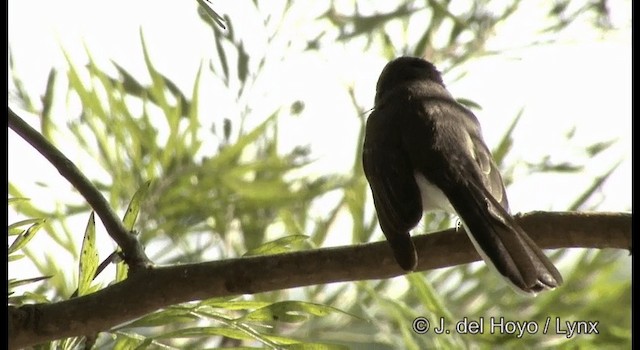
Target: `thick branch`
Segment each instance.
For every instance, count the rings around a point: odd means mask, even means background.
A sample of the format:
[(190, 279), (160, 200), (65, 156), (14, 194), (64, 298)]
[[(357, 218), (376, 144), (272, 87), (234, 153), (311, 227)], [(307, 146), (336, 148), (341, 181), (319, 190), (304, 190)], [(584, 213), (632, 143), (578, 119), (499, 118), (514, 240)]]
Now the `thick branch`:
[(39, 133), (12, 111), (9, 106), (8, 111), (8, 126), (36, 149), (40, 153), (57, 169), (59, 173), (73, 185), (87, 201), (102, 221), (108, 233), (120, 247), (124, 254), (124, 259), (133, 273), (142, 268), (149, 267), (151, 263), (145, 254), (142, 246), (134, 235), (127, 231), (122, 222), (112, 210), (110, 205), (97, 189), (69, 159)]
[[(215, 297), (256, 293), (295, 287), (335, 282), (391, 278), (405, 273), (397, 266), (386, 241), (367, 244), (312, 250), (283, 254), (242, 258), (194, 264), (159, 267), (141, 271), (124, 281), (89, 295), (53, 304), (38, 304), (9, 309), (9, 343), (11, 348), (18, 348), (60, 338), (103, 331), (161, 308), (178, 303)], [(555, 248), (570, 247), (631, 249), (631, 213), (565, 213), (535, 212), (517, 218), (523, 227), (542, 248)], [(479, 260), (478, 254), (465, 234), (452, 229), (414, 237), (419, 256), (418, 270), (422, 271), (468, 263)]]

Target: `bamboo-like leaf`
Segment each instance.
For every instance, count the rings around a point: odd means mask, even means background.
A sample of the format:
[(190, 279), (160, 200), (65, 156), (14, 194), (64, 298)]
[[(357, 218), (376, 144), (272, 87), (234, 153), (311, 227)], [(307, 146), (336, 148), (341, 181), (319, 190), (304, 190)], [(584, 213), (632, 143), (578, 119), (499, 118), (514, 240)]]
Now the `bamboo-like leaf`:
[[(244, 43), (239, 43), (237, 48), (238, 50), (237, 69), (238, 73), (238, 77), (243, 87), (246, 85), (246, 79), (248, 75), (249, 69), (249, 61), (250, 57), (244, 48)], [(239, 94), (242, 94), (242, 89), (240, 89)]]
[[(164, 74), (158, 73), (162, 78), (168, 91), (170, 92), (181, 105), (180, 111), (182, 116), (187, 116), (191, 107), (191, 102), (171, 79)], [(196, 85), (197, 83), (198, 77), (196, 77)]]
[(187, 328), (165, 333), (160, 335), (155, 339), (181, 338), (211, 336), (222, 336), (234, 339), (243, 340), (247, 340), (255, 338), (244, 332), (237, 329), (222, 327), (193, 327), (191, 328)]
[(329, 229), (333, 224), (338, 216), (339, 211), (340, 211), (345, 203), (344, 195), (332, 210), (331, 209), (326, 217), (322, 220), (316, 223), (313, 233), (311, 235), (311, 240), (315, 246), (321, 246), (325, 240), (329, 232)]
[(232, 130), (232, 123), (230, 119), (226, 118), (224, 118), (223, 123), (223, 133), (224, 141), (228, 143), (229, 142)]
[(8, 256), (8, 262), (16, 261), (21, 259), (25, 257), (25, 255), (23, 254), (15, 253)]
[(80, 256), (79, 267), (78, 290), (78, 296), (87, 295), (91, 289), (91, 284), (94, 278), (98, 265), (98, 252), (96, 247), (95, 226), (95, 217), (94, 212), (91, 212), (85, 232)]
[(310, 237), (303, 235), (290, 235), (263, 244), (245, 253), (243, 256), (268, 255), (287, 252), (292, 250), (292, 246), (306, 241)]
[(267, 306), (272, 303), (266, 301), (248, 300), (220, 300), (220, 298), (215, 298), (208, 300), (203, 301), (198, 305), (214, 308), (218, 308), (228, 310), (253, 310)]
[(330, 306), (302, 301), (283, 301), (271, 304), (253, 311), (240, 318), (240, 320), (247, 321), (274, 321), (294, 323), (300, 322), (307, 319), (308, 315), (319, 316), (325, 316), (334, 313), (338, 313), (350, 316), (359, 319), (363, 318)]
[(500, 143), (493, 149), (492, 154), (495, 162), (499, 167), (510, 150), (512, 146), (513, 142), (512, 134), (521, 118), (525, 109), (521, 108), (501, 139)]
[(472, 100), (465, 98), (457, 98), (456, 101), (461, 104), (465, 106), (470, 109), (473, 109), (482, 110), (482, 106), (476, 102)]
[(350, 348), (346, 345), (334, 344), (316, 343), (310, 342), (306, 342), (304, 343), (292, 344), (285, 347), (288, 350), (345, 350)]
[(258, 137), (264, 134), (268, 126), (277, 118), (278, 112), (275, 112), (250, 132), (239, 137), (239, 138), (234, 144), (224, 148), (212, 161), (219, 167), (224, 168), (228, 168), (228, 165), (235, 159), (240, 156), (246, 146), (256, 141)]
[(609, 148), (618, 141), (616, 140), (618, 139), (614, 139), (606, 141), (598, 142), (597, 142), (591, 145), (589, 145), (586, 149), (587, 154), (591, 157), (593, 157)]
[(592, 185), (588, 188), (569, 206), (569, 210), (574, 211), (579, 209), (602, 185), (613, 173), (622, 163), (622, 161), (620, 161), (615, 164), (606, 172), (602, 175), (598, 177), (593, 181)]
[(31, 200), (30, 199), (26, 197), (13, 197), (8, 199), (8, 204), (12, 204), (27, 201)]
[(359, 289), (369, 295), (376, 302), (375, 304), (380, 306), (385, 316), (394, 321), (398, 325), (397, 328), (403, 341), (402, 345), (404, 349), (413, 349), (417, 350), (421, 348), (414, 337), (415, 335), (410, 330), (410, 326), (409, 322), (414, 319), (415, 316), (413, 311), (409, 309), (407, 305), (399, 300), (390, 299), (372, 289), (364, 283), (358, 283)]
[(113, 347), (113, 350), (143, 350), (148, 348), (153, 345), (152, 349), (166, 349), (175, 350), (175, 348), (163, 344), (155, 341), (151, 338), (146, 337), (139, 334), (133, 333), (128, 333), (120, 331), (114, 333), (116, 337)]
[(9, 290), (19, 286), (33, 283), (48, 279), (52, 277), (53, 276), (42, 276), (38, 277), (18, 280), (13, 279), (9, 280)]
[(411, 289), (417, 296), (426, 309), (431, 311), (436, 315), (452, 320), (454, 315), (447, 309), (443, 300), (433, 288), (433, 287), (430, 283), (426, 281), (424, 275), (415, 273), (412, 273), (405, 276), (411, 287)]
[(195, 321), (199, 319), (199, 317), (193, 313), (192, 308), (186, 308), (178, 306), (174, 306), (166, 309), (151, 313), (126, 325), (125, 328), (151, 327)]
[(55, 68), (51, 68), (47, 79), (47, 83), (44, 96), (41, 97), (42, 103), (42, 112), (40, 113), (41, 119), (41, 132), (47, 139), (51, 139), (53, 126), (51, 119), (51, 109), (53, 104), (55, 83), (56, 81), (57, 71)]
[(33, 224), (26, 230), (23, 233), (19, 234), (9, 247), (8, 250), (8, 254), (10, 255), (15, 252), (23, 248), (34, 236), (42, 227), (46, 223), (46, 219), (40, 219), (35, 223)]
[[(145, 200), (152, 181), (146, 181), (135, 193), (130, 202), (123, 218), (123, 224), (128, 231), (133, 231), (134, 226), (138, 216), (142, 202)], [(122, 261), (117, 263), (116, 268), (116, 282), (124, 281), (128, 274), (128, 266)], [(108, 259), (112, 259), (111, 255)], [(116, 253), (120, 251), (119, 248)]]
[(165, 91), (166, 86), (164, 78), (158, 72), (155, 68), (151, 60), (150, 54), (145, 40), (143, 32), (141, 27), (139, 32), (140, 38), (142, 45), (144, 58), (146, 67), (152, 81), (152, 85), (150, 89), (147, 89), (155, 99), (160, 107), (165, 113), (171, 109), (168, 102), (166, 98)]
[(152, 181), (147, 181), (136, 191), (131, 200), (129, 204), (125, 214), (123, 218), (123, 224), (127, 230), (132, 231), (140, 210), (141, 204), (145, 199)]
[[(111, 62), (117, 70), (120, 77), (121, 83), (124, 90), (127, 94), (141, 98), (143, 98), (146, 93), (146, 88), (125, 69), (115, 61), (111, 61)], [(112, 82), (115, 83), (115, 80)]]
[(209, 5), (211, 2), (208, 0), (196, 0), (208, 16), (219, 26), (223, 29), (227, 29), (224, 23), (225, 21), (223, 17), (222, 17), (213, 10)]
[(266, 180), (262, 181), (256, 180), (251, 181), (236, 177), (229, 176), (224, 174), (222, 178), (224, 184), (232, 190), (238, 195), (248, 200), (260, 202), (271, 202), (276, 203), (299, 198), (296, 193), (291, 191), (286, 183), (282, 182), (282, 179)]
[(353, 243), (359, 243), (368, 241), (370, 237), (365, 236), (364, 223), (364, 219), (365, 215), (364, 210), (365, 205), (366, 193), (368, 186), (363, 175), (351, 183), (351, 185), (344, 190), (344, 200), (352, 218), (353, 228)]
[[(229, 74), (229, 68), (228, 61), (225, 50), (222, 42), (233, 34), (231, 28), (226, 34), (221, 32), (216, 27), (212, 27), (214, 30), (214, 40), (219, 61), (221, 65), (223, 71), (223, 75), (222, 79), (224, 83), (228, 85), (230, 77)], [(219, 75), (213, 65), (213, 61), (210, 61), (210, 69), (214, 74)]]
[(190, 138), (189, 143), (190, 147), (189, 152), (191, 154), (196, 154), (199, 149), (201, 145), (201, 141), (198, 138), (198, 131), (200, 130), (199, 113), (199, 106), (200, 82), (202, 75), (202, 67), (203, 63), (201, 62), (198, 68), (195, 81), (193, 85), (193, 90), (189, 108), (188, 113), (189, 122), (188, 129)]
[(23, 232), (24, 231), (17, 228), (26, 225), (38, 223), (42, 221), (44, 219), (35, 219), (31, 218), (33, 219), (27, 219), (23, 220), (13, 223), (8, 226), (9, 235), (16, 235)]
[(27, 291), (22, 294), (23, 295), (17, 296), (13, 296), (8, 299), (8, 305), (18, 305), (22, 304), (27, 301), (30, 303), (40, 303), (47, 304), (52, 302), (47, 297), (41, 294)]

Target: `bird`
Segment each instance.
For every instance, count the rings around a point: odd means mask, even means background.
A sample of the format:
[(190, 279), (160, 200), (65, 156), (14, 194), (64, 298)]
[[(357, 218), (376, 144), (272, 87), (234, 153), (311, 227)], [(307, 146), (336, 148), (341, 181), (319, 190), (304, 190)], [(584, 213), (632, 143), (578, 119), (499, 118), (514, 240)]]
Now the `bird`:
[(373, 109), (366, 122), (362, 153), (363, 170), (370, 187), (379, 224), (399, 266), (406, 271), (414, 271), (417, 266), (418, 256), (410, 234), (420, 221), (424, 212), (440, 210), (457, 215), (475, 248), (486, 263), (497, 271), (516, 291), (534, 295), (541, 291), (554, 289), (564, 283), (560, 272), (511, 215), (502, 177), (489, 149), (483, 139), (479, 121), (471, 111), (455, 99), (446, 88), (441, 74), (432, 63), (419, 57), (402, 56), (388, 62), (382, 71), (377, 82)]

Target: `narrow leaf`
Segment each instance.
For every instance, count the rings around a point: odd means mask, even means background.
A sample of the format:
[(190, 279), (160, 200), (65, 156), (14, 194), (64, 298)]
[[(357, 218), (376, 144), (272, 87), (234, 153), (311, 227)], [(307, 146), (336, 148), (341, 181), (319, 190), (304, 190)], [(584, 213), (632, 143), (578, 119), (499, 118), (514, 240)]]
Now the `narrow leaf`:
[(46, 87), (44, 96), (41, 97), (42, 102), (41, 123), (41, 127), (42, 133), (47, 139), (51, 139), (51, 133), (53, 125), (50, 114), (53, 103), (54, 93), (54, 88), (56, 79), (57, 71), (55, 68), (52, 68), (49, 73)]
[(8, 253), (9, 255), (21, 249), (27, 244), (46, 222), (46, 219), (41, 219), (40, 221), (33, 224), (25, 231), (16, 238), (8, 249)]
[(623, 161), (620, 161), (614, 165), (604, 174), (596, 178), (590, 187), (585, 190), (569, 207), (569, 210), (572, 211), (578, 210), (593, 194), (598, 189), (602, 186), (602, 185), (613, 173), (620, 165)]
[(254, 142), (260, 136), (264, 134), (266, 129), (279, 113), (275, 112), (272, 115), (250, 132), (242, 136), (232, 145), (223, 149), (213, 160), (214, 163), (220, 167), (228, 165), (233, 160), (240, 156), (240, 155), (246, 146)]
[(53, 276), (40, 276), (40, 277), (18, 280), (9, 280), (9, 290), (16, 287), (37, 282), (51, 278)]
[(149, 188), (151, 184), (151, 181), (147, 181), (136, 191), (132, 199), (129, 204), (126, 212), (123, 218), (123, 224), (127, 230), (132, 231), (135, 223), (139, 214), (140, 209), (142, 201), (145, 199)]
[(277, 302), (251, 312), (240, 318), (245, 321), (276, 321), (294, 323), (300, 322), (307, 319), (308, 315), (319, 316), (325, 316), (334, 313), (340, 313), (360, 319), (361, 318), (353, 314), (348, 313), (339, 309), (325, 305), (300, 301), (284, 301), (282, 302)]
[(96, 248), (95, 235), (95, 216), (93, 211), (92, 211), (86, 228), (81, 251), (79, 265), (78, 296), (86, 295), (90, 290), (91, 282), (93, 281), (98, 265), (98, 253)]
[(27, 219), (23, 220), (13, 223), (8, 226), (9, 235), (14, 235), (18, 234), (22, 232), (22, 230), (19, 230), (18, 227), (24, 226), (26, 225), (38, 223), (42, 221), (44, 219), (37, 219), (31, 218), (33, 219)]
[(492, 153), (494, 160), (498, 165), (502, 164), (503, 160), (510, 150), (512, 146), (513, 141), (512, 136), (514, 130), (523, 114), (524, 109), (520, 109), (513, 121), (505, 133), (497, 147), (492, 151)]
[(209, 0), (197, 0), (197, 1), (201, 7), (212, 20), (219, 26), (223, 29), (227, 29), (224, 23), (225, 19), (222, 17), (218, 14), (209, 6), (210, 2)]
[(282, 253), (286, 252), (291, 251), (293, 245), (306, 241), (310, 237), (303, 235), (289, 235), (263, 244), (255, 248), (250, 250), (244, 254), (244, 256), (265, 255)]

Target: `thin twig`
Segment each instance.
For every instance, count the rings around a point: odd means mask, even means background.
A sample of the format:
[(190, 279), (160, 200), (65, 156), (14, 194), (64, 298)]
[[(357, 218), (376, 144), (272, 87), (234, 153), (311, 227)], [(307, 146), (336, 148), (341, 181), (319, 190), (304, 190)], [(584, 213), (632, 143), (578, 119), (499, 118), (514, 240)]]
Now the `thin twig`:
[(58, 172), (74, 186), (90, 205), (102, 221), (108, 233), (124, 252), (124, 260), (128, 265), (132, 273), (152, 265), (151, 261), (147, 257), (142, 246), (134, 235), (127, 231), (122, 222), (116, 215), (107, 201), (98, 190), (69, 159), (39, 133), (23, 120), (9, 107), (8, 112), (8, 126), (13, 130), (45, 157), (58, 171)]

